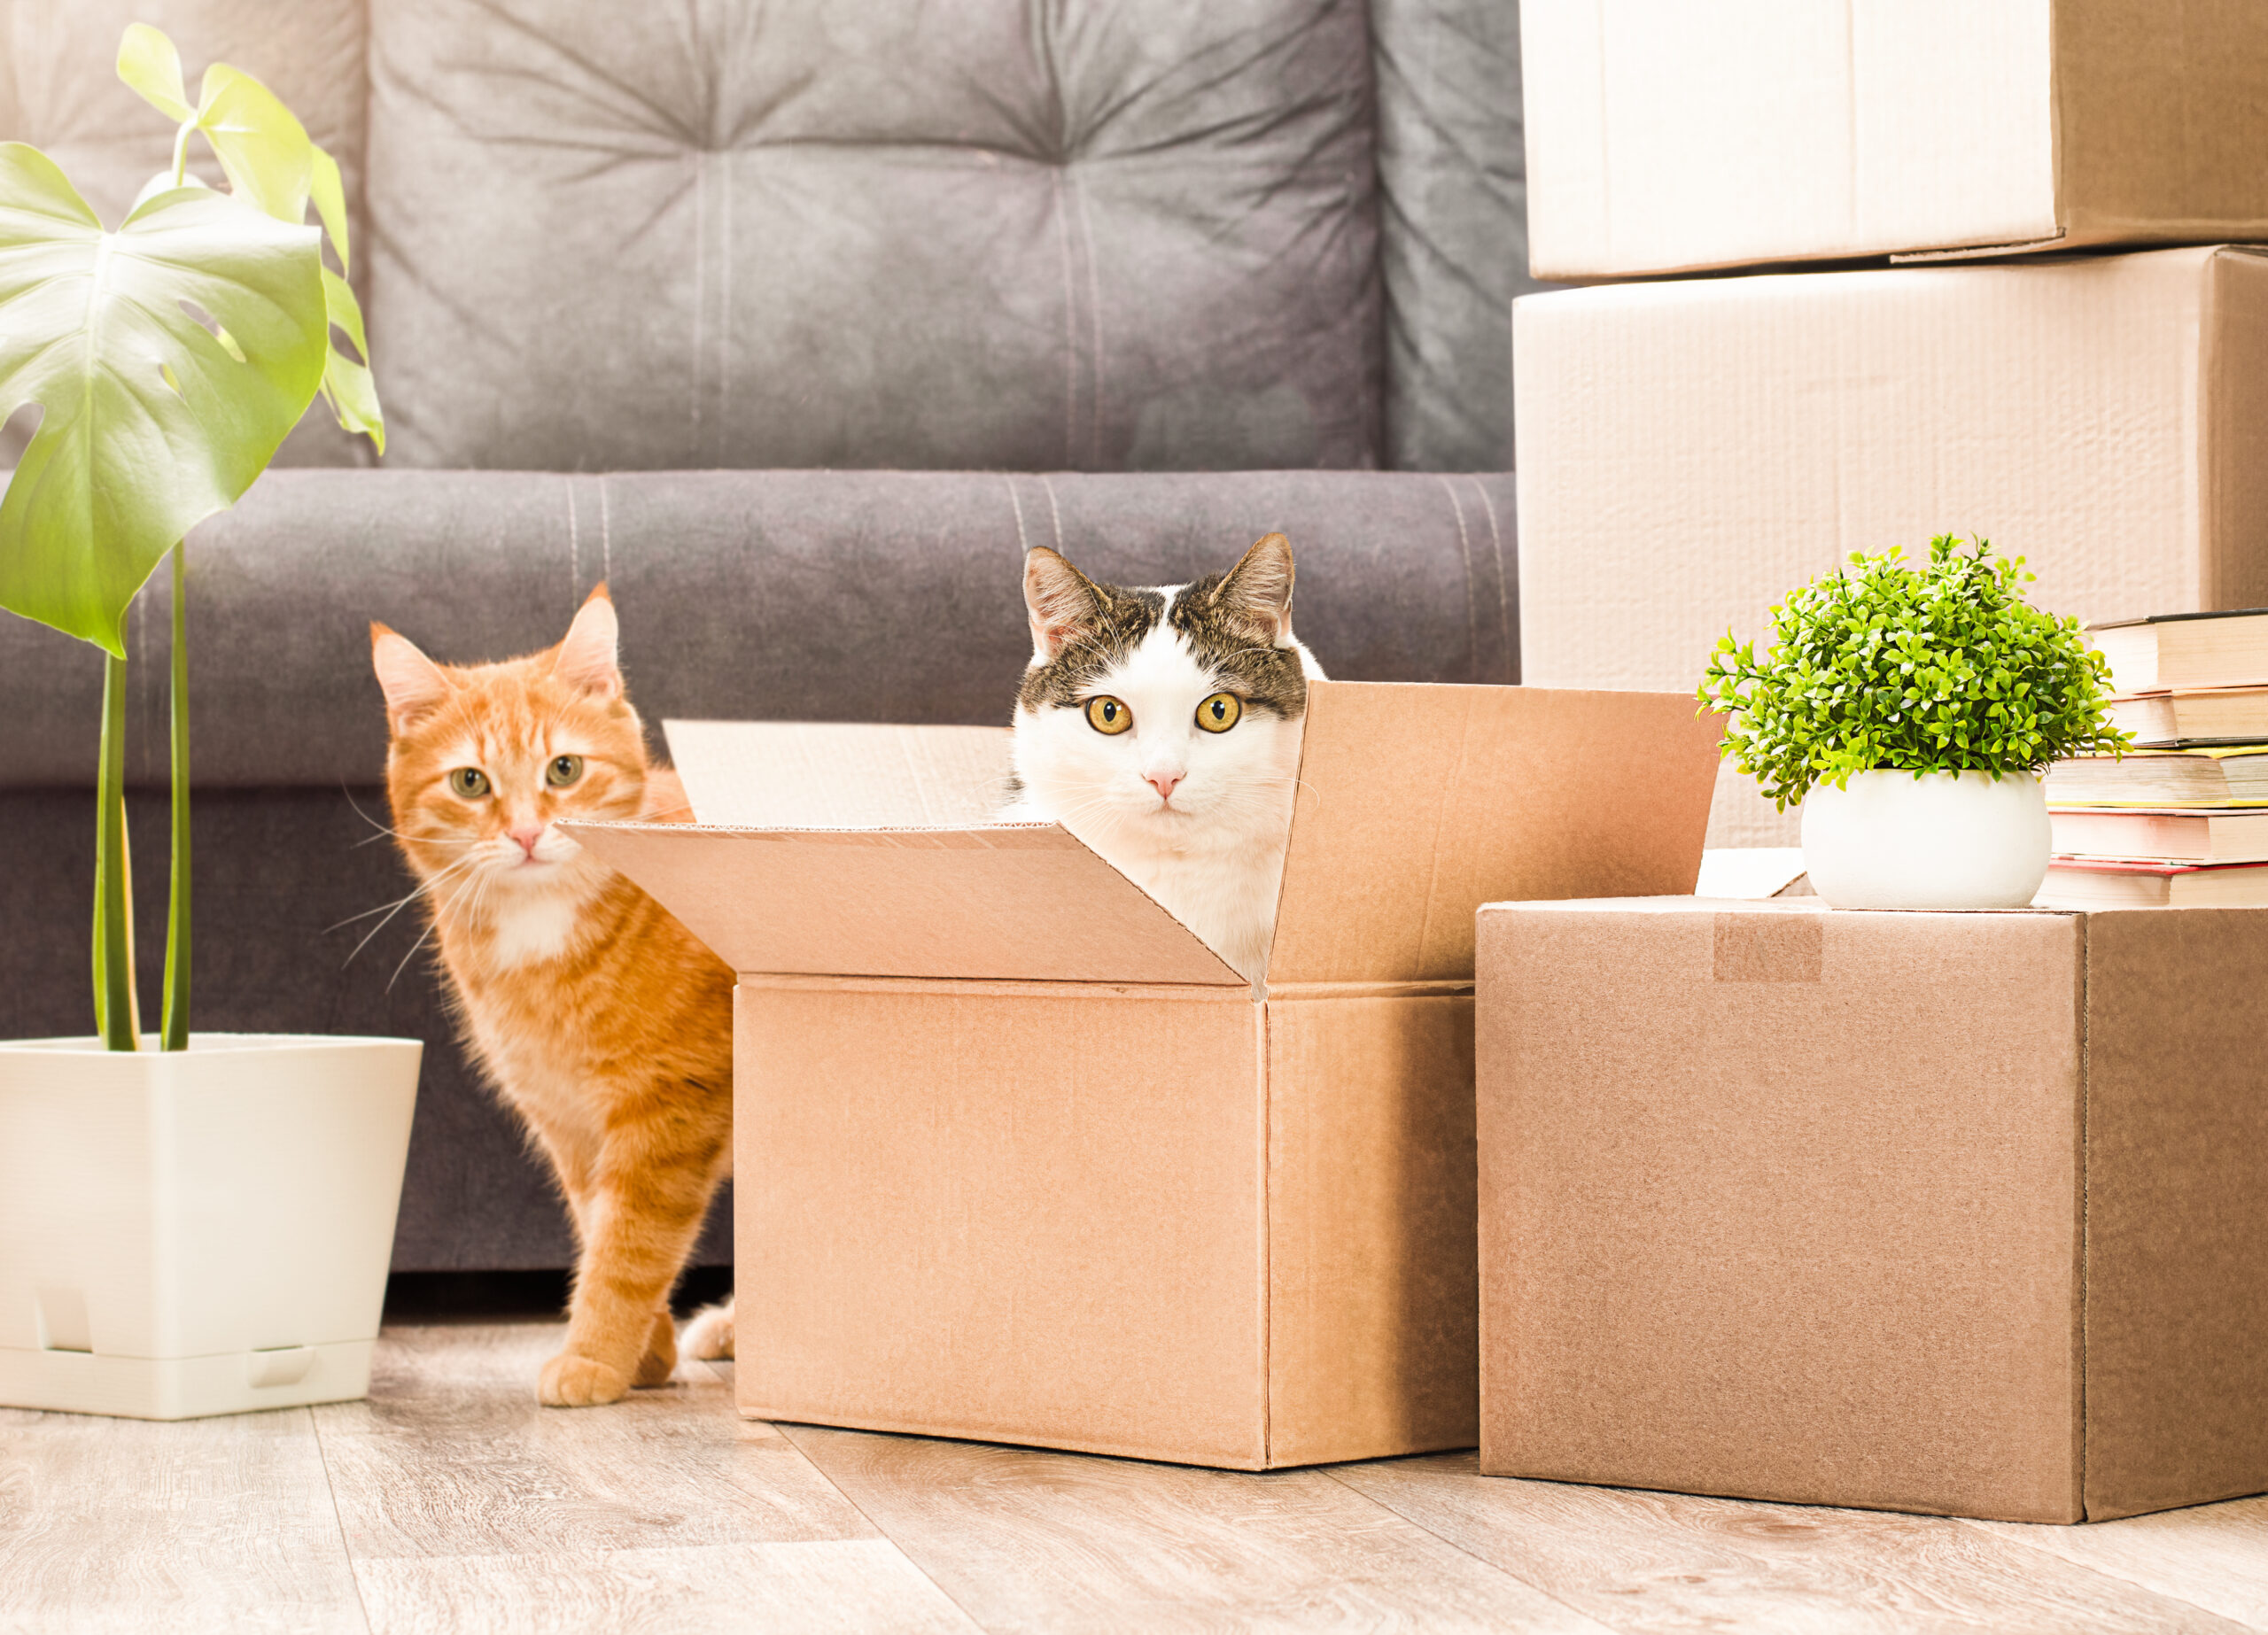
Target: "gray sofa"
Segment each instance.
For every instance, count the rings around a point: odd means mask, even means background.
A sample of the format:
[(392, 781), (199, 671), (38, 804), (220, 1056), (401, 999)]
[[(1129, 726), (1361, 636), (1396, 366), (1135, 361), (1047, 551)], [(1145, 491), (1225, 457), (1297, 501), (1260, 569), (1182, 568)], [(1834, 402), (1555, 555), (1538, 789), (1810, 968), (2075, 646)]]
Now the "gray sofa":
[[(167, 134), (108, 78), (120, 28), (139, 17), (173, 33), (192, 74), (220, 56), (268, 79), (343, 162), (359, 233), (355, 267), (392, 439), (383, 467), (318, 421), (295, 432), (278, 469), (189, 541), (199, 1028), (410, 1034), (430, 1042), (394, 1263), (401, 1270), (563, 1267), (571, 1244), (547, 1180), (460, 1055), (410, 912), (349, 958), (372, 910), (408, 889), (382, 833), (384, 725), (363, 629), (382, 618), (448, 661), (496, 657), (551, 643), (594, 583), (612, 585), (633, 697), (652, 723), (671, 716), (1003, 722), (1027, 648), (1016, 574), (1024, 545), (1057, 544), (1102, 577), (1155, 584), (1223, 565), (1262, 531), (1285, 531), (1300, 554), (1300, 630), (1334, 676), (1502, 684), (1518, 680), (1508, 306), (1524, 271), (1516, 12), (1507, 0), (979, 0), (949, 8), (905, 0), (0, 0), (0, 134), (48, 149), (111, 219), (166, 155)], [(9, 617), (0, 642), (0, 1037), (86, 1032), (92, 778), (100, 668), (90, 650)], [(131, 778), (142, 947), (162, 947), (164, 576), (132, 614)], [(699, 1259), (729, 1259), (720, 1209)]]

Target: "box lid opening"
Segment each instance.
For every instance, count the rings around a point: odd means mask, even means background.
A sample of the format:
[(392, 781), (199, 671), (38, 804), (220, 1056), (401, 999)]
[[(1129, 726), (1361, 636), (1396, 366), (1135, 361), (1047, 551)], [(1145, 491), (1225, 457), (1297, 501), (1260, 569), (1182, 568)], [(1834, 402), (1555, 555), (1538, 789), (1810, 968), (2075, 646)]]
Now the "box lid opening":
[[(667, 729), (700, 824), (570, 825), (570, 833), (650, 893), (740, 972), (1245, 986), (1236, 972), (1161, 906), (1060, 825), (983, 823), (1004, 798), (1009, 734), (1005, 729), (672, 721)], [(1689, 893), (1695, 886), (1713, 780), (1719, 727), (1684, 694), (1567, 692), (1496, 686), (1317, 682), (1312, 685), (1269, 983), (1470, 981), (1477, 906), (1490, 900)]]

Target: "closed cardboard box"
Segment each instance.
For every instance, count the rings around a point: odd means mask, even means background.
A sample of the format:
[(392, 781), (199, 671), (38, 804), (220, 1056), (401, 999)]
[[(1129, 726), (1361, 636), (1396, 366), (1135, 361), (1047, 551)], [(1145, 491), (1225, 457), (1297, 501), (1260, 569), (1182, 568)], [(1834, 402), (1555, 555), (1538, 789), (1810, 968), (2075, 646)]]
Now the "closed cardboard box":
[[(2223, 247), (2008, 266), (1955, 266), (1601, 287), (1525, 298), (1515, 306), (1522, 643), (1525, 678), (1550, 687), (1693, 688), (1720, 636), (1764, 637), (1769, 607), (1853, 553), (1903, 546), (1911, 561), (1937, 532), (1986, 535), (2001, 553), (2028, 557), (2036, 605), (2089, 620), (2268, 603), (2268, 255)], [(1711, 831), (1712, 846), (1795, 844), (1797, 826), (1728, 772)]]
[(2268, 990), (2268, 912), (2249, 910), (1963, 914), (1830, 912), (1803, 903), (1687, 901), (1488, 905), (1478, 917), (1484, 1472), (1783, 1500), (2062, 1523), (2124, 1515), (2268, 1490), (2268, 1060), (2258, 1045), (2258, 996)]
[[(1477, 1437), (1471, 980), (1474, 908), (1495, 895), (1690, 891), (1698, 867), (1715, 733), (1682, 697), (1323, 682), (1313, 686), (1273, 953), (1264, 983), (1246, 983), (1152, 900), (1060, 826), (951, 823), (907, 827), (581, 826), (580, 839), (650, 891), (741, 972), (735, 1014), (737, 1396), (747, 1415), (1256, 1468), (1468, 1445)], [(736, 728), (761, 769), (833, 768), (816, 787), (899, 791), (916, 815), (966, 806), (928, 775), (954, 761), (953, 729), (781, 728)], [(698, 815), (708, 778), (684, 766)]]
[(2224, 242), (2268, 237), (2268, 10), (2249, 0), (1523, 0), (1521, 14), (1531, 261), (1537, 278), (1578, 280), (1832, 259)]

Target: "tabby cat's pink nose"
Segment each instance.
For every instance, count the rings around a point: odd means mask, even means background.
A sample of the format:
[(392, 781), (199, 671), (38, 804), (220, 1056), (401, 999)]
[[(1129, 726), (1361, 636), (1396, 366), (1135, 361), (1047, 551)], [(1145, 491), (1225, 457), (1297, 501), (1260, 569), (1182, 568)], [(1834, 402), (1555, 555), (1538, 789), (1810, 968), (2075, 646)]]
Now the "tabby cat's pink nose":
[(1174, 790), (1185, 776), (1184, 772), (1150, 774), (1146, 779), (1158, 793), (1162, 800), (1169, 800)]
[(532, 859), (544, 831), (540, 825), (519, 825), (509, 830), (509, 838), (520, 846), (525, 854)]

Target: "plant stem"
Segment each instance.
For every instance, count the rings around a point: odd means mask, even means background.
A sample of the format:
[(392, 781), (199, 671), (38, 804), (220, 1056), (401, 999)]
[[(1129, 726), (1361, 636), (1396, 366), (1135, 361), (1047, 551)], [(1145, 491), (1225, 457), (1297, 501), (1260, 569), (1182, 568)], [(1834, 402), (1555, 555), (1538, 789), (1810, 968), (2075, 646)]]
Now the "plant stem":
[(139, 1048), (139, 1031), (134, 981), (123, 779), (127, 668), (126, 660), (106, 655), (97, 795), (97, 869), (94, 934), (97, 1025), (107, 1050), (130, 1051)]
[(174, 150), (173, 184), (176, 189), (185, 184), (186, 161), (190, 136), (196, 128), (196, 120), (192, 120), (183, 123), (178, 128)]
[(162, 1017), (162, 1050), (184, 1050), (189, 1048), (190, 970), (190, 860), (188, 677), (185, 613), (185, 540), (173, 549), (171, 665), (169, 696), (171, 739), (171, 838), (170, 883)]

